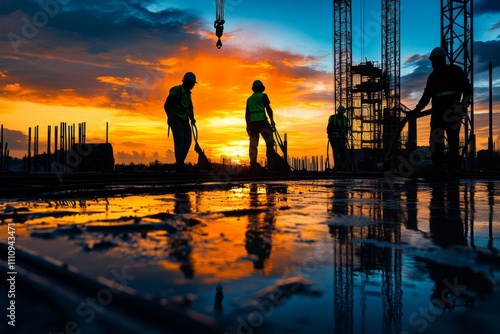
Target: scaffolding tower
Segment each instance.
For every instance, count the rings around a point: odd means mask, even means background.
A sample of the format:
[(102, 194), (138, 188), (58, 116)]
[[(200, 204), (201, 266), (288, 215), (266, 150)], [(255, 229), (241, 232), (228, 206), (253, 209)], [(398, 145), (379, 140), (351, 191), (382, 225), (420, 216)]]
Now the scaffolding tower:
[(400, 89), (400, 0), (382, 0), (382, 67), (379, 67), (377, 62), (367, 61), (354, 66), (352, 62), (352, 8), (350, 0), (334, 0), (334, 45), (335, 107), (342, 105), (346, 107), (348, 119), (351, 123), (351, 131), (350, 144), (353, 149), (371, 149), (373, 158), (382, 158), (384, 147), (388, 147), (393, 137), (398, 135), (397, 131), (401, 116)]
[(351, 96), (352, 82), (351, 70), (352, 62), (352, 21), (351, 0), (334, 0), (334, 12), (333, 23), (334, 27), (333, 36), (334, 41), (333, 45), (334, 75), (335, 95), (334, 100), (336, 108), (342, 104), (348, 112), (347, 116), (349, 116), (352, 103), (352, 94)]
[(382, 107), (384, 87), (382, 72), (381, 68), (376, 66), (376, 62), (367, 61), (353, 66), (351, 71), (353, 83), (352, 96), (353, 100), (352, 105), (352, 132), (354, 140), (353, 147), (359, 149), (368, 149), (378, 151), (382, 150), (382, 126), (383, 122)]
[[(398, 130), (402, 115), (402, 111), (400, 87), (400, 42), (401, 38), (400, 33), (400, 0), (382, 0), (382, 53), (381, 57), (382, 61), (382, 68), (385, 87), (384, 86), (383, 125), (383, 147), (387, 150), (394, 138), (398, 136)], [(398, 147), (402, 144), (400, 140)]]

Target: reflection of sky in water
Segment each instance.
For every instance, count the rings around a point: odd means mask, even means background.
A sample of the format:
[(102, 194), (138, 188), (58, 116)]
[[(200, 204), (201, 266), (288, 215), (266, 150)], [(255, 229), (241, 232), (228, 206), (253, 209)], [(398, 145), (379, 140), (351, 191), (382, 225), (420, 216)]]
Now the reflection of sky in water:
[[(232, 321), (253, 309), (245, 306), (247, 302), (265, 298), (261, 289), (277, 287), (281, 279), (298, 276), (311, 282), (305, 290), (286, 299), (282, 306), (259, 311), (267, 321), (255, 325), (263, 331), (286, 332), (294, 328), (304, 332), (332, 332), (334, 327), (344, 332), (416, 331), (424, 325), (419, 309), (432, 308), (431, 301), (443, 288), (443, 283), (463, 276), (465, 289), (455, 303), (456, 309), (464, 309), (463, 304), (478, 294), (475, 272), (490, 271), (487, 264), (480, 266), (469, 259), (472, 249), (498, 249), (497, 241), (491, 238), (500, 235), (499, 214), (494, 205), (500, 198), (500, 183), (463, 181), (459, 184), (385, 183), (381, 180), (297, 181), (274, 183), (234, 184), (220, 188), (215, 185), (182, 193), (67, 200), (44, 200), (24, 202), (4, 202), (0, 204), (3, 222), (17, 221), (17, 244), (72, 264), (87, 272), (107, 277), (113, 268), (122, 268), (135, 277), (130, 284), (137, 289), (175, 300), (189, 295), (192, 310)], [(224, 295), (222, 311), (214, 312), (214, 299), (217, 283), (222, 285)], [(468, 273), (461, 272), (452, 266), (444, 266), (448, 258), (465, 264)], [(457, 245), (466, 247), (470, 251), (456, 250)], [(247, 323), (233, 323), (238, 326), (251, 326)]]

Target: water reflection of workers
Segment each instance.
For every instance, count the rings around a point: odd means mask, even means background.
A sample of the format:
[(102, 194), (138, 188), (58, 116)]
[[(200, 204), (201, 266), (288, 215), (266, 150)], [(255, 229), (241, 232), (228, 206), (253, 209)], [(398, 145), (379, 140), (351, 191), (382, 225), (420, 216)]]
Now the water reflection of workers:
[[(190, 243), (191, 238), (186, 235), (181, 235), (174, 238), (169, 238), (170, 256), (172, 256), (181, 263), (179, 268), (183, 273), (185, 278), (194, 278), (194, 269), (192, 257), (191, 258), (192, 247)], [(174, 208), (174, 213), (179, 214), (191, 213), (191, 203), (189, 194), (184, 192), (179, 192), (174, 195), (175, 199)]]
[(417, 184), (411, 180), (406, 182), (404, 188), (406, 191), (406, 201), (407, 217), (405, 225), (406, 229), (411, 230), (418, 231), (418, 219), (417, 198), (418, 193)]
[(182, 192), (176, 192), (174, 195), (175, 199), (174, 206), (174, 213), (178, 214), (189, 213), (191, 212), (191, 206), (190, 197), (188, 193)]
[(214, 299), (214, 311), (216, 316), (218, 317), (222, 315), (223, 311), (223, 307), (222, 302), (224, 298), (223, 289), (221, 284), (218, 284), (216, 288), (216, 291)]
[[(249, 214), (248, 219), (249, 221), (245, 235), (245, 247), (248, 254), (256, 256), (254, 263), (254, 269), (264, 269), (265, 262), (270, 257), (272, 246), (272, 233), (274, 228), (275, 220), (274, 209), (276, 192), (286, 192), (286, 189), (278, 188), (268, 185), (266, 189), (266, 201), (265, 205), (267, 209), (265, 213)], [(255, 183), (250, 186), (250, 207), (255, 208), (261, 206), (259, 200), (258, 187)]]
[[(432, 185), (430, 208), (430, 217), (429, 221), (430, 225), (431, 238), (435, 244), (443, 248), (449, 249), (455, 246), (467, 246), (467, 241), (464, 226), (460, 212), (459, 193), (459, 184), (456, 182), (451, 182), (447, 184), (443, 183), (437, 183)], [(459, 299), (466, 308), (473, 303), (474, 299), (469, 293), (455, 289), (450, 289), (450, 284), (457, 286), (462, 286), (468, 289), (475, 289), (475, 279), (472, 271), (452, 265), (444, 265), (436, 261), (427, 261), (427, 267), (430, 278), (435, 281), (435, 286), (430, 298), (435, 305), (448, 309), (452, 309), (456, 306)]]
[[(346, 187), (342, 186), (335, 185), (333, 192), (331, 207), (327, 210), (339, 216), (344, 216), (348, 215), (348, 208), (347, 199), (348, 193)], [(329, 229), (332, 236), (337, 236), (340, 243), (344, 243), (348, 237), (348, 226), (331, 226), (330, 224)]]
[(459, 201), (459, 184), (455, 182), (451, 182), (447, 184), (441, 183), (433, 184), (431, 193), (430, 210), (430, 230), (432, 239), (436, 245), (446, 248), (456, 245), (468, 245), (465, 236), (464, 225), (460, 214)]

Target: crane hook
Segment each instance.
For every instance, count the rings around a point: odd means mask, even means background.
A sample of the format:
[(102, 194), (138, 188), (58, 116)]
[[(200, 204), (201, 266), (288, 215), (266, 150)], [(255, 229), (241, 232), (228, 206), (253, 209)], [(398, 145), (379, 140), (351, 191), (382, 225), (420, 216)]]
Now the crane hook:
[(216, 30), (216, 32), (215, 33), (218, 38), (216, 45), (219, 50), (222, 46), (222, 43), (220, 39), (222, 37), (223, 33), (223, 28), (224, 30), (223, 24), (226, 22), (223, 20), (216, 20), (214, 23), (214, 27)]

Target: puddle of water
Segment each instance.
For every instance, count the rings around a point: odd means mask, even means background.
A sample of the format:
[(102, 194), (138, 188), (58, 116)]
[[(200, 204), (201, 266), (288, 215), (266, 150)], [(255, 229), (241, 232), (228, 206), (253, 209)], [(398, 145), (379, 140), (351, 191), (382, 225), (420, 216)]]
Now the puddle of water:
[(0, 232), (5, 235), (5, 223), (16, 222), (17, 244), (68, 263), (93, 276), (109, 277), (112, 270), (124, 271), (131, 276), (130, 286), (140, 291), (163, 297), (235, 327), (242, 333), (323, 332), (360, 333), (417, 332), (432, 325), (423, 309), (437, 316), (445, 309), (451, 312), (463, 312), (493, 290), (498, 281), (498, 266), (488, 261), (478, 262), (475, 256), (478, 249), (487, 253), (498, 249), (497, 239), (500, 234), (499, 213), (494, 204), (500, 200), (500, 182), (465, 181), (446, 185), (395, 181), (388, 185), (382, 180), (346, 180), (245, 183), (173, 193), (102, 198), (98, 197), (62, 200), (5, 201), (0, 204), (1, 219)]

